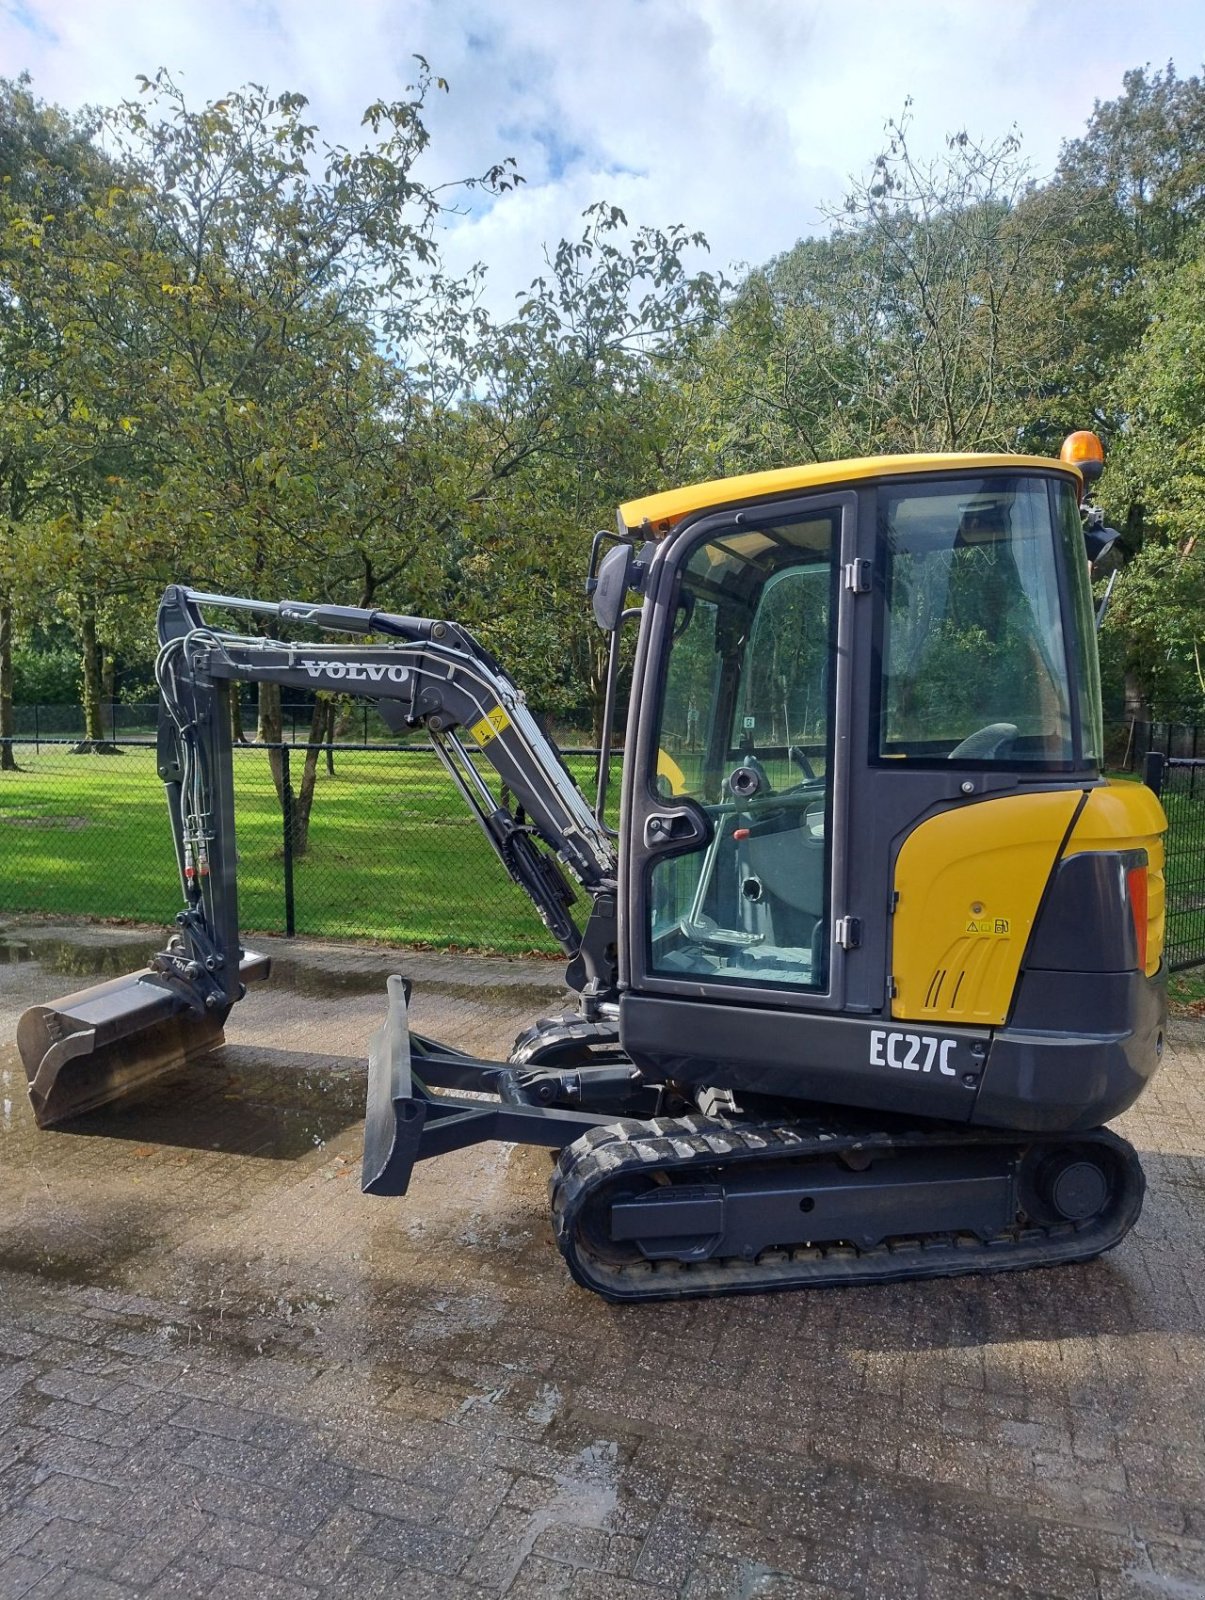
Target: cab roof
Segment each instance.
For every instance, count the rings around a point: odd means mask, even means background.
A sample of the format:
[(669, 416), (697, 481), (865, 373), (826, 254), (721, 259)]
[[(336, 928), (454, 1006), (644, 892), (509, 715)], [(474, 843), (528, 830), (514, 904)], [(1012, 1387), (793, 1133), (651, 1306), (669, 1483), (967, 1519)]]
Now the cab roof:
[(1016, 454), (942, 453), (882, 455), (834, 462), (813, 463), (707, 481), (638, 498), (623, 504), (619, 509), (620, 520), (626, 529), (665, 532), (693, 513), (765, 499), (794, 492), (835, 487), (855, 481), (924, 473), (982, 471), (1004, 468), (1055, 469), (1080, 480), (1079, 469), (1057, 460)]

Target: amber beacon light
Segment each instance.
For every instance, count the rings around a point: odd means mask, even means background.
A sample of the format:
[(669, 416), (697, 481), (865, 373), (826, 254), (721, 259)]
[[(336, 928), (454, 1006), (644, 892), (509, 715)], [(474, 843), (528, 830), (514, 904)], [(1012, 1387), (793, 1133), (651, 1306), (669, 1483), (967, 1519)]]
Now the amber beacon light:
[(1094, 483), (1101, 475), (1104, 468), (1104, 452), (1099, 436), (1088, 430), (1078, 430), (1066, 436), (1060, 451), (1060, 459), (1064, 462), (1078, 467), (1086, 483)]

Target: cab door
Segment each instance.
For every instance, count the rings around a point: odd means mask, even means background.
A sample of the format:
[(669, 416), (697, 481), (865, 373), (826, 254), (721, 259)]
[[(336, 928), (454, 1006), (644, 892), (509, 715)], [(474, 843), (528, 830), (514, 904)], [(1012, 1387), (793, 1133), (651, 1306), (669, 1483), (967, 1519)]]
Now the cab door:
[(849, 638), (852, 599), (863, 567), (855, 560), (856, 496), (828, 495), (704, 517), (659, 548), (650, 570), (630, 723), (636, 733), (634, 759), (627, 764), (622, 832), (626, 862), (621, 909), (621, 981), (629, 991), (789, 1008), (836, 1009), (842, 1004), (845, 953), (857, 940), (857, 924), (846, 903), (846, 775), (849, 758)]

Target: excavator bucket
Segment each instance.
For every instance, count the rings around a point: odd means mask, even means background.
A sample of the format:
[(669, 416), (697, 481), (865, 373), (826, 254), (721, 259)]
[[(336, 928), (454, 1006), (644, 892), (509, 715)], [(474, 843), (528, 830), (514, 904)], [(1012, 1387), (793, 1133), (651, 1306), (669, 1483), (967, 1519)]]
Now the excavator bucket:
[[(29, 1094), (37, 1126), (45, 1128), (88, 1112), (123, 1096), (222, 1043), (225, 1012), (199, 1016), (178, 991), (149, 971), (113, 979), (25, 1011), (17, 1024), (17, 1046), (29, 1080)], [(269, 958), (248, 953), (240, 964), (241, 979), (266, 977)]]

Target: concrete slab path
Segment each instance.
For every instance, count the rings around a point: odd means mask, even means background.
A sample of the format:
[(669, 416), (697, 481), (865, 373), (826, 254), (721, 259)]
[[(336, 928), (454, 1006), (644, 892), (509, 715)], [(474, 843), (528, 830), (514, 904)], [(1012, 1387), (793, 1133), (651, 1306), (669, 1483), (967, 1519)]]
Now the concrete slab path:
[(420, 1167), (405, 1201), (369, 1200), (358, 1191), (366, 1038), (382, 1017), (384, 974), (399, 967), (414, 979), (414, 1026), (483, 1055), (503, 1054), (524, 1023), (559, 1004), (558, 966), (273, 941), (277, 976), (231, 1017), (227, 1046), (140, 1101), (53, 1133), (34, 1130), (12, 1037), (23, 1006), (141, 963), (153, 935), (8, 919), (0, 938), (0, 1120), (0, 1600), (356, 1596), (731, 1600), (777, 1597), (1118, 1600), (1205, 1595), (1205, 1023), (1177, 1023), (1160, 1078), (1121, 1126), (1142, 1154), (1150, 1189), (1139, 1227), (1113, 1255), (1084, 1267), (912, 1285), (634, 1308), (611, 1308), (572, 1285), (552, 1242), (546, 1209), (546, 1153), (483, 1147)]

